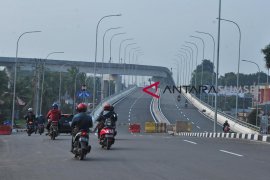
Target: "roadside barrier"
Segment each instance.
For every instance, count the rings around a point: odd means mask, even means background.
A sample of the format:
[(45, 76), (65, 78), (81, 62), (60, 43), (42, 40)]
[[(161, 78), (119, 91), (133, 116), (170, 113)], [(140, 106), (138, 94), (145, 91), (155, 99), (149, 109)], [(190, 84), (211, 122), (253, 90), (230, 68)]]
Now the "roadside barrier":
[(4, 125), (0, 125), (0, 135), (11, 135), (12, 131), (12, 130), (11, 126)]
[(166, 133), (167, 131), (166, 126), (167, 128), (166, 123), (157, 123), (155, 124), (156, 126), (156, 133)]
[(191, 122), (185, 121), (176, 121), (175, 127), (175, 131), (176, 133), (183, 132), (191, 132), (192, 130), (192, 126)]
[(155, 122), (145, 122), (145, 133), (155, 133), (156, 131), (156, 127)]
[(241, 139), (257, 141), (268, 142), (270, 143), (270, 136), (268, 135), (249, 134), (243, 133), (208, 133), (210, 132), (204, 133), (195, 133), (185, 132), (181, 132), (179, 133), (174, 133), (171, 135), (186, 136), (194, 137), (211, 138), (224, 138), (237, 139)]
[(149, 122), (145, 122), (145, 133), (166, 133), (167, 131), (167, 124), (165, 123), (161, 123)]
[(136, 123), (132, 123), (134, 124), (130, 124), (129, 127), (129, 132), (132, 133), (140, 133), (141, 128), (140, 124)]

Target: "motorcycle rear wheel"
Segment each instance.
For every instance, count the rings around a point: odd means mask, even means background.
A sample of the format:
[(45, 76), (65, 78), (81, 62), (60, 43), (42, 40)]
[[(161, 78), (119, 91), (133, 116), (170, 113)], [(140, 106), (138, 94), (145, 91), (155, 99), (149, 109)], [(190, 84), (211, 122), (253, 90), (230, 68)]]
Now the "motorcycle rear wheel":
[(109, 141), (109, 138), (107, 138), (106, 147), (107, 150), (110, 150), (111, 145)]

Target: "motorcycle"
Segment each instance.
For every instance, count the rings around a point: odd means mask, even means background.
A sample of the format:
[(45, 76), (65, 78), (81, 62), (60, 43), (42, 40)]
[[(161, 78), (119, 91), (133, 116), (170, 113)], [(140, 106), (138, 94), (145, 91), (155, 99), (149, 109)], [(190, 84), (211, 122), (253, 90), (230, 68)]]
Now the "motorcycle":
[(56, 140), (55, 139), (58, 135), (58, 131), (59, 133), (58, 128), (58, 121), (52, 121), (50, 127), (50, 133), (49, 134), (52, 140)]
[(224, 129), (224, 133), (229, 133), (230, 131), (230, 127), (229, 126), (225, 126)]
[(42, 133), (44, 133), (44, 124), (38, 124), (38, 132), (41, 136)]
[(181, 100), (181, 96), (179, 94), (177, 97), (177, 101), (180, 102)]
[(31, 120), (29, 123), (28, 121), (27, 128), (27, 132), (28, 136), (31, 136), (32, 133), (36, 131), (35, 130), (34, 124)]
[(83, 160), (86, 156), (87, 153), (90, 153), (91, 149), (91, 146), (88, 144), (89, 140), (89, 135), (86, 131), (82, 131), (77, 133), (76, 134), (74, 138), (73, 147), (72, 153), (75, 155), (75, 158), (79, 157), (80, 160)]
[(101, 129), (99, 136), (99, 142), (102, 147), (102, 148), (106, 148), (108, 151), (114, 143), (115, 142), (115, 138), (114, 138), (116, 134), (115, 130), (112, 126), (112, 121), (109, 119), (108, 118), (105, 122), (105, 126)]

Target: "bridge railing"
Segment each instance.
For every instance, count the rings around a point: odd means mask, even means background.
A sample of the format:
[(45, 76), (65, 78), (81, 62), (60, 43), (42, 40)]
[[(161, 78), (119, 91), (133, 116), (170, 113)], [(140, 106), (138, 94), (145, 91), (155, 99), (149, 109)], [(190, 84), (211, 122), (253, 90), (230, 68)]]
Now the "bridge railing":
[(97, 107), (91, 112), (91, 115), (93, 119), (93, 121), (97, 121), (96, 120), (101, 112), (102, 112), (104, 103), (108, 103), (112, 105), (114, 105), (119, 102), (119, 101), (127, 96), (135, 90), (137, 89), (137, 86), (132, 86), (134, 87), (131, 87), (127, 89), (123, 90), (118, 93), (112, 95), (103, 99), (103, 101), (99, 103)]
[[(247, 127), (251, 129), (259, 132), (260, 128), (252, 124), (242, 121), (239, 120), (233, 116), (230, 115), (219, 110), (218, 109), (218, 113), (227, 118), (237, 123), (242, 125), (243, 126)], [(204, 105), (206, 106), (213, 111), (215, 110), (215, 108), (206, 103), (202, 101), (193, 94), (191, 94), (193, 98), (194, 98)]]
[[(259, 132), (260, 128), (256, 126), (246, 122), (242, 121), (239, 120), (234, 117), (223, 112), (219, 110), (218, 111), (218, 115), (222, 116), (233, 122), (249, 129), (253, 131)], [(191, 97), (209, 109), (214, 112), (215, 110), (215, 108), (206, 103), (202, 101), (193, 94), (189, 94)]]
[[(153, 97), (153, 98), (150, 105), (150, 112), (153, 118), (156, 123), (163, 123), (170, 124), (170, 123), (166, 117), (164, 115), (161, 110), (160, 105), (160, 98), (157, 98)], [(160, 89), (158, 89), (158, 93), (161, 97)]]

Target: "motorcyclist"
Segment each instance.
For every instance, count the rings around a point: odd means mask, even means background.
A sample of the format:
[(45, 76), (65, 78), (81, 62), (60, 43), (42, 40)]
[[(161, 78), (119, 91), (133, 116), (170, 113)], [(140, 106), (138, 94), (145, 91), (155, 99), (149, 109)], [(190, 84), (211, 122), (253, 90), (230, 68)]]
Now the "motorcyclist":
[(223, 125), (223, 130), (225, 133), (225, 129), (226, 127), (230, 127), (230, 126), (227, 120), (226, 120), (224, 124)]
[(24, 118), (26, 121), (27, 128), (30, 121), (31, 122), (34, 124), (35, 124), (36, 118), (34, 112), (33, 114), (33, 109), (32, 108), (28, 108), (28, 112), (27, 113), (24, 117)]
[(77, 105), (76, 110), (78, 113), (73, 118), (71, 123), (72, 133), (71, 149), (71, 153), (73, 150), (74, 138), (77, 133), (82, 130), (89, 132), (89, 128), (92, 128), (93, 126), (92, 117), (86, 113), (87, 109), (87, 105), (83, 103), (81, 103)]
[(177, 101), (180, 102), (181, 100), (181, 95), (178, 95), (177, 97)]
[(37, 119), (37, 123), (40, 124), (44, 124), (45, 122), (45, 117), (41, 114), (40, 114)]
[[(117, 120), (117, 115), (114, 111), (114, 107), (111, 105), (107, 103), (103, 106), (103, 110), (99, 115), (98, 119), (96, 120), (98, 123), (94, 131), (98, 130), (98, 137), (99, 139), (100, 132), (102, 129), (103, 127), (104, 129), (106, 119), (110, 118), (112, 122), (112, 123), (111, 127), (115, 129), (115, 125)], [(116, 135), (116, 130), (115, 133)]]
[[(52, 108), (47, 114), (47, 116), (46, 116), (48, 120), (48, 124), (47, 124), (46, 128), (48, 131), (49, 132), (45, 134), (48, 135), (49, 133), (50, 128), (52, 120), (53, 121), (57, 121), (58, 123), (61, 117), (61, 112), (58, 108), (58, 105), (55, 103), (53, 103)], [(59, 124), (58, 125), (59, 127)]]
[(185, 101), (185, 107), (189, 106), (188, 105), (188, 101), (186, 99)]
[[(36, 120), (37, 124), (36, 122), (37, 130), (39, 127), (39, 125), (43, 125), (45, 124), (45, 118), (41, 113), (37, 118), (37, 122)], [(44, 127), (45, 126), (43, 126), (43, 127)]]

